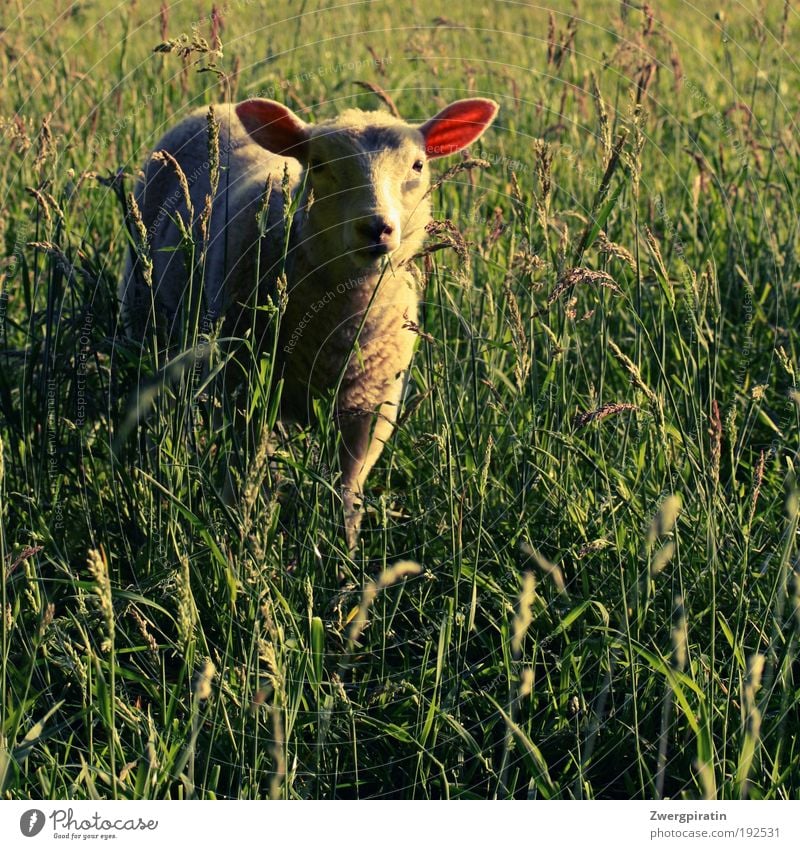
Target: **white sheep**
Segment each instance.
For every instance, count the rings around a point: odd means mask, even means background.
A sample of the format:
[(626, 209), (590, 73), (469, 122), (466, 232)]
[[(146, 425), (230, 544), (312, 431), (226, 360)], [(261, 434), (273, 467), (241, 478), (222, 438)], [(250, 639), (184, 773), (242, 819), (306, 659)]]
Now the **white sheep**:
[[(254, 324), (257, 339), (265, 338), (268, 311), (249, 309), (244, 305), (265, 304), (280, 273), (286, 276), (288, 300), (281, 321), (274, 375), (283, 379), (280, 420), (308, 423), (312, 397), (337, 389), (334, 420), (341, 433), (340, 464), (347, 544), (354, 549), (360, 523), (359, 494), (395, 423), (403, 382), (414, 349), (419, 293), (406, 264), (421, 248), (431, 218), (429, 160), (455, 153), (479, 138), (496, 116), (498, 105), (489, 99), (473, 98), (454, 102), (422, 125), (412, 125), (387, 113), (349, 109), (333, 119), (310, 125), (278, 102), (256, 99), (217, 107), (221, 172), (207, 235), (202, 304), (206, 321), (225, 316), (225, 336), (241, 336)], [(132, 251), (119, 292), (128, 333), (143, 339), (155, 311), (156, 324), (168, 334), (187, 297), (187, 262), (177, 247), (182, 242), (176, 216), (192, 220), (195, 235), (211, 192), (207, 111), (200, 108), (164, 135), (155, 148), (174, 157), (187, 180), (191, 212), (174, 162), (162, 156), (149, 159), (135, 195), (148, 236), (153, 285), (151, 290)], [(293, 195), (300, 192), (287, 243), (284, 224), (284, 172)], [(260, 237), (257, 216), (271, 181), (266, 236)]]

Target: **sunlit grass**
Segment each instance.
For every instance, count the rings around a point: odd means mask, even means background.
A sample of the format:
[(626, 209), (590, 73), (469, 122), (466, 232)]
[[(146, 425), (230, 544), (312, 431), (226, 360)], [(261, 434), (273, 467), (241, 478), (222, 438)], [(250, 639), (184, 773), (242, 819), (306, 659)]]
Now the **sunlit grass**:
[[(330, 4), (230, 1), (216, 25), (206, 5), (186, 0), (160, 16), (156, 3), (6, 4), (0, 53), (2, 348), (0, 352), (0, 554), (4, 568), (0, 743), (0, 787), (5, 798), (613, 797), (796, 798), (800, 789), (797, 653), (800, 619), (797, 539), (798, 351), (797, 191), (800, 163), (794, 113), (797, 37), (780, 3), (769, 4), (767, 20), (727, 2), (717, 20), (674, 0), (647, 14), (617, 3), (591, 4), (572, 23), (566, 2), (553, 11), (501, 4), (376, 2), (319, 12)], [(195, 105), (261, 94), (284, 101), (311, 121), (352, 105), (379, 109), (382, 101), (355, 81), (379, 85), (406, 118), (422, 120), (448, 101), (474, 92), (502, 103), (496, 125), (470, 153), (482, 162), (455, 171), (434, 193), (437, 249), (420, 261), (425, 290), (421, 332), (397, 433), (370, 477), (359, 552), (348, 557), (335, 482), (335, 434), (324, 426), (289, 435), (269, 462), (264, 449), (275, 411), (269, 357), (247, 356), (250, 428), (232, 427), (230, 404), (215, 405), (214, 385), (189, 367), (122, 337), (115, 294), (129, 237), (120, 204), (146, 154), (169, 124)], [(188, 321), (186, 345), (205, 344), (212, 373), (228, 350)], [(228, 469), (248, 496), (234, 507), (223, 497)], [(152, 49), (186, 32), (187, 56)], [(150, 414), (129, 418), (151, 389)]]

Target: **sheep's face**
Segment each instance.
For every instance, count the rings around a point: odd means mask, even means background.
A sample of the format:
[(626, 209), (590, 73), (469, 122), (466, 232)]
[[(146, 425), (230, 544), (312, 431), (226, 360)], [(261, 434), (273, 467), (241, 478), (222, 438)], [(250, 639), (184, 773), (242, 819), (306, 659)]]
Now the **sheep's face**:
[(430, 216), (429, 186), (429, 160), (457, 152), (479, 137), (493, 120), (498, 108), (492, 100), (476, 99), (454, 102), (423, 125), (414, 126), (383, 112), (346, 111), (334, 119), (310, 126), (285, 107), (272, 101), (252, 100), (238, 104), (236, 112), (255, 141), (274, 153), (297, 158), (306, 168), (306, 194), (313, 201), (308, 209), (310, 228), (306, 233), (316, 254), (328, 262), (344, 262), (357, 268), (377, 267), (387, 255), (404, 262), (420, 248)]
[(379, 125), (373, 119), (365, 126), (348, 122), (348, 118), (357, 118), (365, 113), (345, 114), (339, 120), (315, 128), (310, 140), (307, 157), (307, 190), (313, 193), (313, 203), (309, 212), (314, 237), (358, 267), (378, 265), (383, 258), (401, 252), (404, 260), (419, 248), (424, 237), (424, 227), (430, 219), (430, 203), (427, 193), (430, 184), (428, 164), (421, 133), (402, 123)]

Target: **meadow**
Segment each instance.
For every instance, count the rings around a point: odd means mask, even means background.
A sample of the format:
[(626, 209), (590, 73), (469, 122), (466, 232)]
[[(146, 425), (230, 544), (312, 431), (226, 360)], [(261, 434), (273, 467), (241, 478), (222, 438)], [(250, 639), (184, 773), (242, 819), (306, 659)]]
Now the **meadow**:
[[(800, 795), (800, 574), (796, 467), (800, 445), (800, 273), (798, 259), (800, 21), (788, 2), (649, 3), (366, 2), (141, 0), (9, 0), (0, 11), (0, 553), (3, 572), (0, 690), (0, 794), (4, 798), (279, 798), (788, 799)], [(491, 96), (502, 107), (493, 128), (462, 158), (441, 163), (433, 196), (435, 224), (419, 264), (424, 316), (397, 431), (369, 479), (360, 548), (351, 557), (344, 542), (330, 411), (319, 403), (319, 423), (268, 457), (265, 443), (277, 409), (268, 356), (253, 353), (240, 399), (253, 427), (244, 432), (218, 417), (209, 374), (225, 359), (214, 330), (187, 327), (190, 358), (170, 360), (123, 337), (116, 294), (126, 249), (138, 237), (124, 211), (140, 166), (164, 130), (195, 106), (257, 96), (276, 98), (310, 120), (332, 116), (345, 107), (396, 108), (406, 119), (423, 121), (452, 99)], [(229, 456), (244, 497), (233, 507), (221, 495)]]

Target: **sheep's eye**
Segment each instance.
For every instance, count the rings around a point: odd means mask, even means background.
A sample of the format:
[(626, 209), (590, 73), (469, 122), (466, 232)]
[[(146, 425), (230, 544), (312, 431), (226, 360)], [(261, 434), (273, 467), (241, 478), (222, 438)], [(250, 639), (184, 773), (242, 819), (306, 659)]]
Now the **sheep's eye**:
[(424, 164), (423, 160), (419, 159), (414, 162), (412, 167), (415, 172), (419, 173), (423, 172)]
[(318, 158), (311, 159), (310, 166), (311, 170), (318, 173), (324, 170), (327, 164), (322, 160)]

